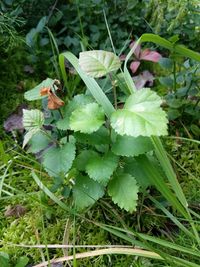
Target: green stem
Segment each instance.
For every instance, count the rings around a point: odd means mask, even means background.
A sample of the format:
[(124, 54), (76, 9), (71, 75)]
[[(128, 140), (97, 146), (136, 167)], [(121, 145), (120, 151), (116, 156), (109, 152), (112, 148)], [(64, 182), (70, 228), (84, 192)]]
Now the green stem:
[(112, 76), (109, 72), (109, 76), (112, 86), (114, 101), (114, 106), (116, 110), (117, 108), (117, 98), (116, 87), (115, 82), (112, 78)]

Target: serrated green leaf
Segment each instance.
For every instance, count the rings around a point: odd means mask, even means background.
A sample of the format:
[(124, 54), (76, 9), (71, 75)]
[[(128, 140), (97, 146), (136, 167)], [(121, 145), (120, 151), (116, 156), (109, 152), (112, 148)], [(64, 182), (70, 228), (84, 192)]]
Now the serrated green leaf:
[(114, 130), (120, 135), (126, 135), (135, 137), (142, 136), (152, 136), (152, 135), (156, 136), (167, 135), (167, 122), (166, 113), (161, 109), (160, 105), (162, 102), (161, 98), (154, 92), (147, 88), (142, 89), (135, 92), (135, 93), (128, 97), (123, 109), (114, 112), (111, 117), (111, 124)]
[(31, 101), (41, 99), (47, 97), (45, 96), (41, 96), (40, 94), (40, 90), (45, 87), (52, 87), (55, 81), (55, 80), (48, 78), (47, 78), (34, 88), (26, 92), (25, 93), (24, 95), (25, 99)]
[(63, 116), (64, 118), (60, 120), (56, 123), (57, 128), (61, 130), (65, 130), (70, 129), (69, 125), (70, 117), (73, 111), (81, 107), (90, 103), (94, 103), (94, 99), (91, 97), (87, 95), (79, 94), (81, 95), (76, 95), (64, 108)]
[(23, 112), (23, 124), (24, 128), (28, 131), (34, 129), (40, 129), (44, 123), (44, 117), (43, 113), (39, 110), (35, 109), (29, 110), (24, 109)]
[(29, 147), (28, 152), (35, 153), (37, 153), (44, 149), (48, 147), (48, 146), (51, 141), (43, 132), (39, 131), (40, 132), (36, 132), (32, 137), (30, 141), (30, 149)]
[(151, 141), (150, 138), (142, 136), (137, 137), (127, 136), (122, 136), (118, 135), (116, 139), (114, 144), (113, 144), (111, 149), (114, 154), (129, 157), (133, 157), (147, 152), (153, 150), (153, 146)]
[(87, 176), (82, 176), (80, 175), (76, 177), (75, 184), (73, 188), (73, 196), (75, 204), (76, 207), (80, 210), (92, 205), (100, 198), (104, 195), (104, 187), (97, 182), (91, 179)]
[(93, 133), (89, 134), (85, 134), (78, 132), (74, 133), (74, 135), (78, 143), (79, 142), (85, 144), (96, 146), (94, 145), (102, 145), (109, 144), (110, 142), (109, 132), (108, 129), (102, 126), (100, 129)]
[(105, 185), (109, 180), (111, 176), (117, 167), (118, 165), (118, 157), (113, 154), (110, 152), (101, 157), (98, 155), (92, 157), (88, 162), (86, 166), (86, 172), (88, 173), (89, 177), (96, 181)]
[(96, 131), (101, 127), (104, 122), (104, 114), (103, 110), (98, 104), (94, 103), (91, 103), (79, 108), (72, 112), (72, 114), (70, 118), (70, 128), (75, 131), (79, 131), (83, 133), (91, 133)]
[(95, 50), (91, 51), (81, 52), (79, 56), (79, 64), (82, 70), (88, 75), (92, 77), (97, 78), (104, 76), (109, 73), (115, 71), (119, 69), (121, 65), (120, 59), (114, 53), (100, 50)]
[(76, 158), (74, 162), (76, 169), (80, 171), (85, 171), (86, 167), (87, 163), (88, 165), (89, 160), (90, 160), (94, 157), (98, 155), (99, 154), (94, 151), (90, 150), (83, 150)]
[(129, 174), (124, 173), (117, 175), (116, 174), (113, 178), (109, 183), (108, 186), (108, 192), (109, 194), (112, 198), (113, 202), (119, 206), (121, 208), (126, 210), (127, 211), (132, 212), (137, 209), (136, 208), (138, 196), (138, 187), (135, 178)]
[(66, 143), (61, 147), (57, 147), (51, 148), (45, 153), (43, 163), (44, 166), (49, 175), (55, 177), (62, 175), (65, 175), (71, 167), (74, 159), (75, 157), (75, 144), (73, 143)]

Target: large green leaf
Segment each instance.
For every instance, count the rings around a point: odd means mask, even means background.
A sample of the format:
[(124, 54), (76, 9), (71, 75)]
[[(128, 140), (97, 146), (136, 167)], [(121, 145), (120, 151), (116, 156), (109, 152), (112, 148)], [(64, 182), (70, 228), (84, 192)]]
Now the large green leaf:
[(81, 95), (76, 95), (64, 108), (63, 116), (64, 118), (60, 120), (56, 123), (57, 128), (63, 130), (65, 130), (70, 129), (69, 125), (70, 117), (73, 111), (87, 104), (95, 102), (93, 98), (87, 95), (79, 94)]
[(104, 113), (102, 108), (96, 103), (91, 103), (79, 108), (72, 112), (72, 114), (70, 118), (70, 128), (75, 131), (79, 131), (83, 133), (91, 133), (96, 131), (101, 127), (104, 122)]
[(40, 90), (45, 87), (52, 87), (55, 82), (56, 81), (50, 78), (47, 78), (34, 88), (26, 92), (25, 93), (24, 95), (25, 99), (31, 101), (41, 99), (45, 97), (47, 96), (41, 96), (40, 94)]
[(118, 155), (129, 157), (137, 156), (139, 155), (147, 152), (153, 150), (153, 146), (151, 140), (147, 137), (141, 136), (137, 137), (127, 136), (122, 136), (118, 135), (116, 139), (114, 144), (112, 146), (112, 152)]
[(117, 57), (114, 53), (100, 50), (95, 50), (91, 51), (81, 52), (79, 58), (79, 64), (82, 70), (88, 75), (92, 77), (96, 78), (104, 76), (109, 73), (115, 71), (119, 69), (121, 64), (119, 57)]
[(86, 172), (88, 173), (89, 177), (103, 184), (106, 184), (109, 180), (111, 176), (117, 167), (118, 165), (118, 157), (113, 154), (110, 152), (101, 157), (98, 155), (92, 157), (88, 162), (86, 166)]
[(67, 143), (60, 147), (55, 147), (51, 148), (45, 153), (44, 157), (43, 164), (46, 170), (50, 176), (57, 177), (60, 175), (65, 175), (71, 167), (74, 159), (75, 157), (75, 144), (73, 143)]
[(160, 105), (162, 102), (161, 98), (154, 92), (147, 88), (142, 89), (135, 92), (135, 93), (128, 97), (123, 109), (114, 112), (111, 117), (111, 124), (113, 128), (118, 134), (122, 135), (126, 135), (135, 137), (142, 136), (159, 136), (167, 134), (167, 122), (166, 113), (161, 109)]
[(136, 208), (138, 196), (138, 187), (135, 178), (129, 174), (124, 173), (116, 175), (115, 175), (108, 185), (108, 192), (109, 194), (112, 198), (113, 202), (119, 206), (121, 208), (126, 210), (127, 211), (132, 212), (137, 209)]
[(104, 187), (97, 182), (91, 179), (87, 176), (78, 175), (78, 176), (75, 181), (75, 184), (73, 188), (73, 194), (75, 205), (80, 210), (85, 208), (93, 204), (100, 198), (104, 195)]

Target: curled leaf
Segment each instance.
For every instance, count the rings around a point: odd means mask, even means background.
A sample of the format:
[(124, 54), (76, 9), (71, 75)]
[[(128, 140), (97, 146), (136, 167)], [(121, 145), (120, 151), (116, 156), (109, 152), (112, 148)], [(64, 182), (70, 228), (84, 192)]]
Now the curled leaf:
[(43, 87), (40, 91), (40, 95), (43, 96), (47, 95), (48, 97), (48, 109), (55, 110), (53, 109), (57, 109), (64, 105), (64, 101), (63, 101), (53, 93), (50, 87)]

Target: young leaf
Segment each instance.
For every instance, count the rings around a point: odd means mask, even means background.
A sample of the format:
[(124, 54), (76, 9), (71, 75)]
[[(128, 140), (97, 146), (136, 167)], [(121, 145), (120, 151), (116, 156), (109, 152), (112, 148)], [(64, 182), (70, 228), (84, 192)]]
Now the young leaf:
[(103, 110), (98, 104), (94, 103), (91, 103), (79, 108), (72, 112), (72, 114), (70, 118), (70, 128), (75, 131), (79, 131), (83, 133), (91, 133), (96, 131), (101, 127), (104, 122), (104, 114)]
[(40, 91), (43, 88), (52, 87), (55, 82), (55, 80), (48, 78), (47, 78), (34, 88), (26, 92), (25, 93), (24, 95), (25, 99), (31, 101), (41, 99), (45, 97), (47, 96), (41, 96)]
[(114, 53), (100, 50), (95, 50), (91, 51), (81, 52), (79, 58), (79, 64), (82, 70), (88, 75), (92, 77), (97, 78), (104, 76), (109, 73), (115, 71), (119, 69), (121, 64), (120, 60)]
[(76, 158), (74, 162), (76, 169), (80, 171), (85, 171), (86, 167), (86, 166), (90, 160), (94, 157), (98, 156), (99, 155), (95, 152), (91, 150), (83, 150)]
[(78, 176), (75, 181), (75, 184), (73, 188), (73, 195), (76, 207), (80, 210), (85, 208), (93, 204), (100, 198), (104, 195), (104, 187), (97, 182), (93, 180), (86, 176), (84, 176), (78, 175)]
[(118, 157), (117, 157), (110, 152), (101, 157), (98, 155), (92, 157), (88, 162), (86, 166), (86, 172), (88, 173), (89, 177), (96, 181), (100, 182), (98, 183), (106, 184), (109, 180), (111, 176), (117, 167), (118, 165)]
[(61, 147), (57, 147), (51, 148), (45, 153), (44, 157), (43, 164), (46, 170), (50, 176), (56, 177), (60, 175), (66, 174), (71, 167), (74, 159), (75, 157), (75, 144), (73, 143), (66, 143)]
[(111, 124), (114, 130), (120, 135), (126, 135), (135, 137), (142, 136), (159, 136), (167, 134), (167, 122), (166, 113), (161, 109), (160, 105), (162, 101), (160, 97), (154, 92), (147, 88), (144, 88), (136, 92), (128, 97), (123, 109), (114, 112), (111, 117)]
[(43, 113), (39, 110), (35, 109), (29, 110), (24, 109), (23, 112), (23, 124), (24, 128), (28, 131), (34, 129), (40, 129), (44, 123), (44, 117)]
[(127, 211), (132, 212), (137, 209), (136, 208), (138, 196), (138, 186), (137, 186), (135, 178), (129, 174), (123, 173), (122, 174), (116, 175), (113, 178), (109, 183), (108, 186), (108, 192), (109, 194), (112, 198), (113, 202), (119, 206), (121, 208), (126, 210)]
[(112, 146), (112, 151), (114, 154), (129, 157), (133, 157), (147, 152), (153, 150), (153, 146), (151, 140), (147, 137), (140, 136), (138, 137), (126, 136), (122, 136), (118, 135), (115, 142)]
[(69, 120), (71, 115), (73, 111), (81, 107), (90, 103), (94, 103), (94, 99), (93, 101), (92, 97), (86, 95), (80, 94), (81, 95), (77, 95), (68, 103), (69, 104), (65, 106), (64, 110), (63, 119), (59, 120), (56, 124), (57, 128), (63, 130), (65, 130), (70, 129), (69, 124)]

